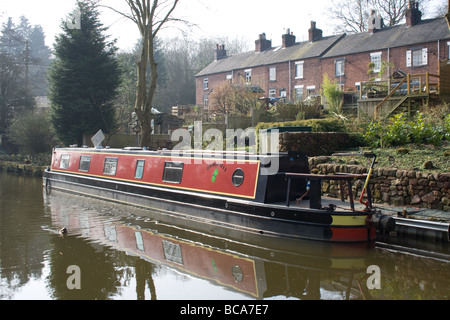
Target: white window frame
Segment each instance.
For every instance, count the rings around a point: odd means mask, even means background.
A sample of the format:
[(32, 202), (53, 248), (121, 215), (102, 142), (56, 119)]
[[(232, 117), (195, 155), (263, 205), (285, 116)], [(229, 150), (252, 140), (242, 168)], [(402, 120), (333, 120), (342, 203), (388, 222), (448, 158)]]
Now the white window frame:
[(450, 60), (450, 41), (447, 42), (448, 50), (448, 57)]
[(306, 89), (307, 97), (312, 96), (310, 95), (315, 94), (316, 90), (316, 86), (314, 85), (310, 85), (312, 86), (307, 86)]
[(252, 77), (251, 72), (252, 74), (252, 69), (247, 69), (243, 72), (245, 72), (245, 83), (247, 84), (251, 84), (251, 79)]
[(375, 66), (373, 70), (374, 73), (377, 73), (381, 71), (381, 60), (382, 52), (373, 52), (375, 53), (370, 53), (371, 61), (372, 62), (376, 65)]
[(276, 98), (277, 94), (277, 90), (273, 88), (269, 89), (268, 92), (269, 98)]
[(203, 90), (208, 90), (209, 86), (209, 80), (208, 78), (204, 78), (203, 81)]
[[(345, 60), (344, 58), (340, 58), (335, 60), (335, 76), (337, 77), (346, 75), (345, 74)], [(339, 65), (339, 70), (338, 68)]]
[(406, 67), (415, 67), (424, 66), (428, 64), (428, 48), (420, 48), (416, 49), (406, 50)]
[[(304, 85), (298, 85), (294, 87), (295, 93), (295, 99), (296, 101), (300, 101), (303, 100), (303, 93)], [(300, 92), (300, 96), (299, 94)]]
[(276, 81), (276, 69), (278, 68), (274, 67), (270, 67), (269, 70), (269, 81)]
[(295, 79), (303, 79), (304, 77), (304, 61), (299, 61), (295, 62), (296, 69), (295, 72)]

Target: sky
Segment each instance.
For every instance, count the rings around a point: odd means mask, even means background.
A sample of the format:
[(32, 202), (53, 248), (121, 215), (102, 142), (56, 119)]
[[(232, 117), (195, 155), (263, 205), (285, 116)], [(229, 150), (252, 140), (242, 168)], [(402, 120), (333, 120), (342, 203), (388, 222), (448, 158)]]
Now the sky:
[[(316, 21), (317, 28), (322, 29), (325, 37), (334, 33), (327, 14), (331, 1), (325, 0), (302, 1), (296, 0), (181, 0), (174, 13), (175, 17), (184, 19), (196, 25), (189, 30), (185, 30), (186, 35), (195, 41), (204, 38), (213, 39), (227, 37), (231, 40), (236, 39), (243, 41), (252, 47), (259, 34), (266, 33), (267, 39), (272, 40), (272, 46), (281, 45), (281, 36), (288, 28), (295, 34), (297, 42), (306, 40), (311, 21)], [(61, 21), (67, 17), (75, 8), (76, 0), (0, 0), (0, 23), (6, 22), (8, 17), (12, 17), (18, 24), (20, 16), (25, 16), (29, 21), (31, 25), (41, 25), (45, 32), (47, 45), (52, 47), (55, 36), (61, 32)], [(126, 51), (131, 50), (139, 37), (137, 27), (132, 22), (109, 9), (102, 8), (100, 18), (101, 22), (109, 28), (108, 33), (117, 40), (117, 46), (122, 50)], [(124, 0), (103, 0), (103, 3), (120, 10), (126, 11), (128, 8)], [(171, 27), (162, 31), (160, 37), (173, 37), (181, 35), (179, 28)], [(431, 6), (447, 0), (429, 0)]]

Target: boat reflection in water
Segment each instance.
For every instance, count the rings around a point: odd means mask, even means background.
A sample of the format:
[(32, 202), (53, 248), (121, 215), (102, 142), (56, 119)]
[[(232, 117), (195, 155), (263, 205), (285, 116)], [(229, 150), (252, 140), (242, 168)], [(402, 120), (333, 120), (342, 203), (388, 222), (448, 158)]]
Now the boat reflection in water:
[[(172, 220), (166, 215), (150, 211), (52, 190), (44, 193), (46, 206), (51, 212), (53, 227), (56, 231), (64, 227), (69, 231), (66, 237), (80, 237), (94, 243), (121, 251), (153, 265), (166, 267), (184, 275), (205, 280), (208, 286), (219, 286), (248, 298), (268, 298), (283, 299), (288, 298), (311, 299), (355, 299), (366, 298), (366, 289), (367, 269), (372, 251), (373, 243), (348, 244), (338, 244), (277, 238), (270, 240), (266, 237), (240, 232), (215, 226), (210, 226), (187, 219)], [(137, 292), (146, 285), (135, 269)], [(159, 291), (159, 287), (149, 289)], [(156, 283), (151, 279), (152, 287)], [(187, 296), (183, 299), (192, 299)]]

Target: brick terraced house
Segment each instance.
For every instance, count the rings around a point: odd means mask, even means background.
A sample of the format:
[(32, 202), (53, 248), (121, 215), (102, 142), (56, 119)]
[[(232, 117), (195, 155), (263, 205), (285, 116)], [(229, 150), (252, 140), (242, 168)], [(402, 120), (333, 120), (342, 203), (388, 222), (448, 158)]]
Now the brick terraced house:
[(387, 62), (389, 66), (386, 72), (391, 75), (396, 70), (400, 70), (405, 74), (431, 73), (438, 74), (438, 62), (450, 58), (450, 31), (445, 17), (422, 20), (422, 14), (415, 2), (411, 1), (405, 13), (405, 24), (388, 27), (383, 26), (383, 22), (377, 19), (369, 25), (369, 31), (360, 33), (323, 36), (321, 30), (317, 28), (315, 22), (311, 22), (307, 41), (297, 42), (295, 35), (288, 30), (282, 37), (282, 45), (274, 48), (263, 32), (255, 42), (255, 50), (229, 57), (224, 46), (218, 44), (215, 53), (215, 61), (196, 75), (196, 104), (208, 108), (209, 97), (215, 88), (226, 81), (236, 85), (250, 85), (260, 87), (265, 93), (266, 98), (284, 98), (288, 101), (302, 100), (312, 94), (319, 94), (324, 74), (335, 80), (347, 90), (358, 90), (362, 81), (368, 81), (371, 76), (367, 73), (369, 63), (373, 61), (373, 72), (379, 72), (383, 62)]

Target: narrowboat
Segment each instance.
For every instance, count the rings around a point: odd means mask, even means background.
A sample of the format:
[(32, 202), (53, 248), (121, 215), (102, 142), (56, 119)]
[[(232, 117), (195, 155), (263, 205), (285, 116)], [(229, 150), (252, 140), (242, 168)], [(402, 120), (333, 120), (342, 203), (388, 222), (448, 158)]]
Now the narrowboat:
[[(223, 227), (233, 232), (253, 233), (270, 237), (280, 237), (335, 242), (362, 242), (373, 241), (379, 228), (387, 228), (392, 219), (386, 218), (372, 207), (368, 182), (369, 174), (358, 175), (352, 174), (321, 175), (310, 174), (307, 155), (297, 152), (276, 153), (264, 155), (253, 153), (233, 151), (171, 150), (147, 150), (140, 148), (126, 148), (122, 149), (71, 147), (72, 148), (54, 148), (50, 167), (43, 174), (43, 182), (46, 188), (62, 190), (87, 196), (110, 200), (159, 211), (172, 218), (192, 220), (209, 225)], [(349, 198), (327, 199), (321, 196), (321, 180), (340, 180), (342, 185), (350, 190)], [(367, 201), (355, 202), (351, 190), (354, 179), (367, 179), (362, 195), (367, 190)]]

